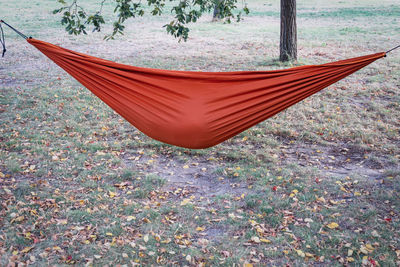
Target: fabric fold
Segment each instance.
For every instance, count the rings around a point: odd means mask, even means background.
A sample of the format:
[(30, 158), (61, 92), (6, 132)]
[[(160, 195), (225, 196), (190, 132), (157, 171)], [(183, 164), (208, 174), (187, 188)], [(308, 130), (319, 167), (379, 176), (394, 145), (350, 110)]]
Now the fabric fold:
[(206, 72), (164, 70), (130, 66), (86, 55), (35, 39), (26, 39), (30, 44), (34, 46), (68, 73), (138, 129), (150, 137), (165, 143), (186, 148), (199, 149), (207, 148), (218, 144), (267, 119), (364, 67), (385, 56), (384, 52), (318, 65), (301, 66), (282, 70), (266, 71)]

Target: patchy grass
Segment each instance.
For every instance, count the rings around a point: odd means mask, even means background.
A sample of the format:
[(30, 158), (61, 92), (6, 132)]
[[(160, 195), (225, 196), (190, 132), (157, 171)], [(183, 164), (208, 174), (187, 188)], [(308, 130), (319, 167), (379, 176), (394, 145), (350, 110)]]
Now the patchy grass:
[[(399, 266), (400, 148), (399, 130), (400, 104), (399, 86), (400, 54), (395, 52), (280, 114), (213, 148), (202, 150), (190, 150), (169, 146), (150, 139), (131, 126), (37, 51), (6, 29), (8, 50), (0, 68), (0, 188), (0, 266), (15, 262), (37, 265), (192, 265), (230, 265), (250, 263), (257, 265), (313, 265), (332, 266), (346, 265)], [(277, 62), (279, 39), (279, 7), (277, 1), (251, 1), (248, 5), (253, 12), (240, 23), (212, 23), (207, 16), (193, 26), (188, 43), (180, 43), (166, 35), (161, 26), (169, 21), (168, 14), (156, 18), (145, 17), (132, 20), (125, 35), (114, 41), (103, 42), (103, 32), (76, 37), (66, 35), (56, 16), (49, 14), (57, 5), (55, 1), (33, 1), (28, 3), (5, 1), (1, 9), (16, 16), (3, 18), (26, 34), (82, 52), (133, 65), (170, 69), (216, 71), (276, 69), (293, 66)], [(398, 44), (399, 21), (396, 15), (399, 11), (395, 1), (309, 1), (298, 3), (299, 57), (297, 65), (322, 63), (384, 50)], [(87, 7), (96, 7), (97, 1), (85, 1)]]

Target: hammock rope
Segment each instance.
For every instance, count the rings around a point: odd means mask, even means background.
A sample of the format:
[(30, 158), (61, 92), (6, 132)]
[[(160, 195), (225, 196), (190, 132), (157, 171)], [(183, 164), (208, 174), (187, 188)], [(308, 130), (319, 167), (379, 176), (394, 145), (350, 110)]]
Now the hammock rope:
[[(18, 30), (16, 29), (12, 26), (7, 23), (3, 20), (0, 20), (0, 23), (3, 23), (10, 28), (19, 35), (23, 38), (26, 39), (28, 39), (28, 37), (24, 34)], [(30, 36), (29, 38), (31, 38)]]
[(211, 147), (220, 143), (267, 119), (374, 62), (400, 46), (396, 46), (388, 51), (319, 65), (310, 65), (271, 71), (204, 72), (164, 70), (125, 65), (80, 53), (29, 37), (6, 24), (69, 74), (139, 130), (154, 139), (173, 145), (187, 148), (200, 149)]
[(6, 50), (6, 45), (4, 36), (4, 32), (1, 24), (0, 22), (0, 32), (1, 30), (0, 38), (0, 42), (2, 46), (2, 57), (4, 57)]
[(394, 47), (391, 49), (385, 52), (386, 54), (391, 52), (396, 49), (400, 48), (400, 45), (399, 45), (395, 47)]

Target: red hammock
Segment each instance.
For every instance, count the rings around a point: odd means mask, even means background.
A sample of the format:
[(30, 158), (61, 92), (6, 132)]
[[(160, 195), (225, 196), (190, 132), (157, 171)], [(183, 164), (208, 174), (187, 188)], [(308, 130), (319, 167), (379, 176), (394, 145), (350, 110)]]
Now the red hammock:
[(146, 135), (168, 144), (188, 148), (207, 148), (218, 144), (263, 121), (373, 62), (385, 56), (385, 52), (319, 65), (302, 66), (288, 69), (271, 71), (209, 72), (174, 71), (129, 66), (71, 51), (49, 43), (34, 39), (26, 40), (71, 75), (113, 109)]

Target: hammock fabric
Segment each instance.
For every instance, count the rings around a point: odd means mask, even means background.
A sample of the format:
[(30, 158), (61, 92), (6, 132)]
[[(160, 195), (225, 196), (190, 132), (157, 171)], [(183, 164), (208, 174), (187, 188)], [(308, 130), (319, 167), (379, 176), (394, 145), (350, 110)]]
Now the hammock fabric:
[(75, 78), (98, 97), (142, 132), (155, 139), (176, 146), (199, 149), (214, 146), (261, 122), (375, 61), (385, 56), (385, 52), (319, 65), (302, 66), (288, 69), (271, 71), (207, 72), (178, 71), (144, 68), (125, 65), (75, 52), (35, 39), (26, 40)]

